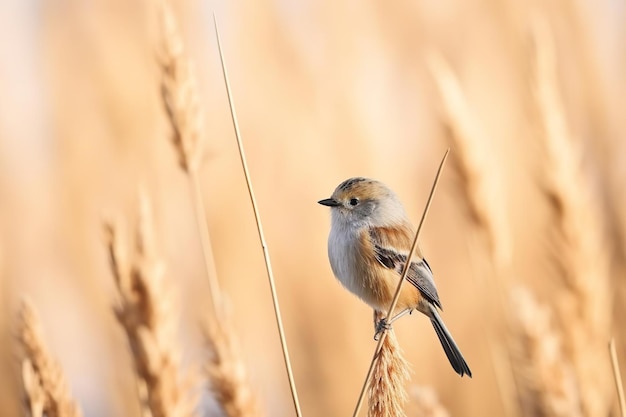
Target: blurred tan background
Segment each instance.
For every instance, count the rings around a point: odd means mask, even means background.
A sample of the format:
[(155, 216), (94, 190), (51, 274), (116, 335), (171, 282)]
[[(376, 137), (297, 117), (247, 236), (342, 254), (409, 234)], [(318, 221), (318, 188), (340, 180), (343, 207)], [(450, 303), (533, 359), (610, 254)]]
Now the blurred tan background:
[[(469, 362), (475, 378), (460, 380), (450, 367), (427, 319), (413, 315), (394, 326), (413, 371), (410, 384), (432, 386), (451, 415), (494, 416), (505, 414), (489, 347), (489, 310), (485, 303), (486, 280), (479, 265), (487, 250), (473, 240), (462, 181), (454, 167), (459, 154), (446, 123), (441, 97), (427, 62), (429, 54), (441, 55), (456, 74), (480, 134), (479, 150), (502, 186), (493, 203), (502, 207), (511, 242), (512, 274), (497, 279), (525, 282), (542, 302), (549, 303), (555, 290), (548, 238), (548, 204), (537, 187), (542, 170), (540, 128), (533, 96), (531, 22), (539, 16), (548, 22), (556, 50), (558, 85), (568, 126), (583, 153), (581, 164), (589, 194), (599, 211), (611, 269), (618, 346), (623, 359), (626, 345), (623, 330), (624, 234), (626, 230), (626, 119), (626, 6), (620, 1), (507, 1), (302, 1), (173, 2), (173, 7), (196, 74), (207, 133), (201, 177), (220, 283), (226, 295), (251, 378), (268, 416), (293, 415), (260, 247), (238, 157), (213, 33), (212, 12), (217, 12), (238, 115), (275, 272), (277, 289), (304, 413), (309, 416), (350, 416), (374, 348), (370, 310), (336, 283), (325, 256), (330, 213), (315, 201), (328, 197), (340, 180), (359, 175), (381, 179), (398, 193), (416, 224), (443, 151), (451, 145), (451, 157), (422, 236), (422, 246), (434, 271), (444, 309), (443, 317)], [(47, 342), (67, 374), (73, 392), (87, 416), (139, 415), (127, 343), (112, 313), (115, 293), (102, 236), (102, 220), (108, 216), (120, 218), (131, 227), (136, 216), (137, 190), (144, 186), (153, 201), (158, 244), (180, 301), (185, 366), (197, 367), (205, 357), (197, 323), (208, 311), (209, 295), (187, 181), (177, 165), (159, 95), (159, 78), (155, 55), (155, 11), (150, 1), (2, 1), (0, 5), (0, 292), (3, 363), (0, 375), (0, 415), (9, 416), (21, 413), (16, 354), (11, 342), (12, 316), (20, 298), (26, 295), (40, 312)]]

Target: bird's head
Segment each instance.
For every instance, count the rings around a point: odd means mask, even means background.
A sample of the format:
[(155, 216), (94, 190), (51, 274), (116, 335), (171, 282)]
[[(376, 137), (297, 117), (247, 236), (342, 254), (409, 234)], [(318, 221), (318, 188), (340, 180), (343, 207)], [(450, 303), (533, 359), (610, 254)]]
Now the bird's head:
[(318, 201), (319, 204), (331, 207), (333, 221), (358, 225), (378, 227), (391, 226), (406, 222), (406, 215), (402, 205), (393, 191), (381, 182), (371, 179), (360, 177), (355, 177), (344, 181), (335, 189), (330, 198)]

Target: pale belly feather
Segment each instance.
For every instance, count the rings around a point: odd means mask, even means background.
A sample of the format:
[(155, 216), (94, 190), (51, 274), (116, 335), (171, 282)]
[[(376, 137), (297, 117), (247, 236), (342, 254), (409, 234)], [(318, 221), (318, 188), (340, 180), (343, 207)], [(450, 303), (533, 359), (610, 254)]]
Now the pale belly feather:
[(344, 287), (375, 309), (382, 310), (387, 309), (393, 293), (390, 284), (390, 278), (387, 273), (377, 277), (374, 270), (368, 267), (361, 254), (358, 233), (342, 232), (334, 228), (329, 237), (329, 260), (334, 274)]

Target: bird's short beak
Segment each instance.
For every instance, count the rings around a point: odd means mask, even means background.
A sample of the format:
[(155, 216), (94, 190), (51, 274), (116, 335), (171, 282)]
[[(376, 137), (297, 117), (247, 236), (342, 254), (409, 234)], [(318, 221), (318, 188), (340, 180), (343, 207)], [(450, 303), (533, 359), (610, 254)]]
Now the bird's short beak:
[(318, 201), (318, 205), (319, 204), (330, 207), (336, 207), (342, 205), (338, 201), (332, 198), (327, 198), (329, 199), (325, 199)]

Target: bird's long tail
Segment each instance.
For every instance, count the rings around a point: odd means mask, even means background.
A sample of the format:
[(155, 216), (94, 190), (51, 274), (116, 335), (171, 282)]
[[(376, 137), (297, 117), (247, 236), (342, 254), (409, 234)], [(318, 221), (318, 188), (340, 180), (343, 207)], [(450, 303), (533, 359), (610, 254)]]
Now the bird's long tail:
[(430, 319), (448, 359), (454, 370), (461, 376), (467, 374), (471, 379), (472, 373), (468, 366), (452, 336), (446, 327), (435, 307), (431, 305), (430, 308)]

